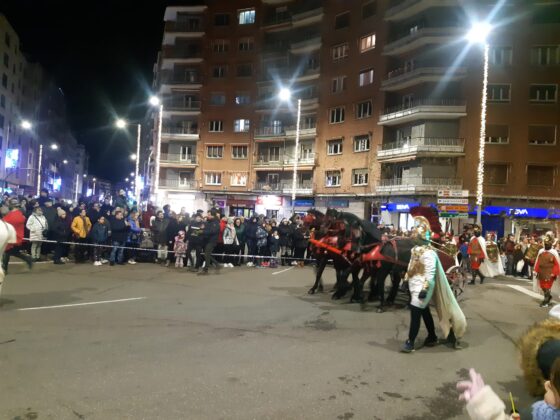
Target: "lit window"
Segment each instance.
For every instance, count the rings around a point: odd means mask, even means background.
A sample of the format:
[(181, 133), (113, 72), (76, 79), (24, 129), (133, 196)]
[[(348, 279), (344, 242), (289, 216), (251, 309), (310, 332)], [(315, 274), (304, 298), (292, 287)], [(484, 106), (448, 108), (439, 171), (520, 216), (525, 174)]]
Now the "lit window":
[(326, 174), (326, 184), (325, 182), (326, 187), (337, 187), (341, 185), (341, 172), (337, 170), (335, 171), (327, 171)]
[(488, 102), (510, 102), (510, 84), (488, 84)]
[(361, 186), (368, 185), (369, 175), (367, 167), (362, 169), (354, 169), (352, 172), (352, 185), (357, 186)]
[(332, 59), (336, 61), (337, 60), (344, 58), (348, 56), (349, 48), (349, 47), (348, 43), (345, 43), (332, 47), (331, 51), (332, 53)]
[(247, 10), (242, 10), (238, 11), (238, 22), (240, 25), (253, 24), (255, 23), (255, 9), (245, 9)]
[(354, 152), (364, 152), (369, 150), (370, 148), (370, 136), (368, 135), (360, 135), (354, 137), (354, 146), (353, 148)]
[(368, 85), (373, 83), (374, 72), (373, 68), (369, 69), (368, 69), (360, 71), (359, 76), (359, 86), (363, 86)]
[(556, 102), (557, 89), (557, 85), (530, 85), (530, 102)]
[(330, 155), (335, 155), (342, 154), (343, 146), (343, 144), (342, 139), (336, 139), (332, 140), (327, 141), (327, 154)]
[(247, 173), (232, 173), (230, 177), (230, 185), (233, 186), (246, 186), (247, 184)]
[(224, 147), (220, 145), (210, 145), (212, 146), (207, 146), (207, 152), (206, 154), (207, 158), (216, 159), (222, 159), (223, 157), (223, 149)]
[(248, 146), (246, 145), (233, 145), (232, 148), (232, 158), (235, 159), (247, 159), (248, 155)]
[(206, 172), (205, 175), (205, 184), (208, 185), (221, 185), (222, 181), (222, 179), (221, 181), (222, 176), (220, 172)]
[(372, 113), (372, 102), (373, 101), (369, 100), (357, 104), (356, 107), (356, 117), (357, 119), (361, 119), (371, 117)]
[(345, 76), (339, 76), (337, 77), (332, 79), (331, 88), (331, 92), (334, 93), (339, 93), (346, 90), (346, 81), (347, 77)]
[(236, 119), (234, 122), (234, 132), (248, 132), (250, 128), (250, 120), (246, 119)]
[(213, 120), (209, 122), (209, 132), (223, 132), (223, 121), (221, 120)]
[(360, 52), (365, 52), (371, 50), (375, 48), (375, 42), (376, 38), (375, 34), (370, 34), (360, 38)]
[(329, 123), (331, 124), (340, 123), (344, 122), (345, 118), (345, 111), (344, 107), (339, 107), (335, 108), (331, 108), (329, 111)]

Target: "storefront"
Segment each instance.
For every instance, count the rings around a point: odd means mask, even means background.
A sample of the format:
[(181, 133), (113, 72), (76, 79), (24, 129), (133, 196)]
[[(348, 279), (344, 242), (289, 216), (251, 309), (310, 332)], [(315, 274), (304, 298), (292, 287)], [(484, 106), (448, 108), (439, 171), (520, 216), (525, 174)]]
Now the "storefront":
[(227, 202), (229, 210), (229, 217), (243, 217), (247, 218), (254, 214), (255, 212), (256, 199), (238, 198), (234, 196), (228, 196)]
[(190, 193), (177, 193), (162, 191), (158, 195), (160, 198), (159, 203), (169, 204), (172, 211), (178, 213), (184, 208), (186, 212), (190, 214), (194, 213), (199, 208), (205, 209), (204, 200), (202, 194)]
[(289, 217), (290, 209), (287, 210), (283, 208), (284, 200), (281, 196), (273, 195), (263, 195), (257, 197), (255, 205), (255, 213), (258, 215), (264, 215), (269, 218), (274, 218), (278, 220), (284, 217)]
[[(507, 234), (543, 234), (548, 230), (555, 230), (555, 226), (560, 220), (560, 213), (555, 209), (524, 207), (500, 206), (485, 206), (482, 212), (482, 220), (483, 231), (497, 231), (498, 237), (502, 237)], [(472, 217), (476, 215), (476, 206), (471, 213)]]
[(414, 220), (410, 213), (410, 209), (422, 205), (418, 202), (405, 202), (403, 203), (388, 203), (381, 206), (381, 223), (387, 226), (392, 226), (396, 229), (405, 230), (411, 229), (414, 225)]

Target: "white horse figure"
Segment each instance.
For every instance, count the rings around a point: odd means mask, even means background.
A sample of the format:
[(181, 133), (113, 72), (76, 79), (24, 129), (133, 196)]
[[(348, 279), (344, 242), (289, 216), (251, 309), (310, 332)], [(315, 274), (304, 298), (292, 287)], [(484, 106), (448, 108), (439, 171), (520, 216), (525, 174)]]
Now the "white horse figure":
[[(16, 234), (14, 227), (10, 224), (0, 219), (0, 262), (2, 259), (5, 249), (8, 244), (16, 243), (17, 239)], [(1, 296), (2, 287), (5, 275), (4, 271), (0, 263), (0, 294)]]

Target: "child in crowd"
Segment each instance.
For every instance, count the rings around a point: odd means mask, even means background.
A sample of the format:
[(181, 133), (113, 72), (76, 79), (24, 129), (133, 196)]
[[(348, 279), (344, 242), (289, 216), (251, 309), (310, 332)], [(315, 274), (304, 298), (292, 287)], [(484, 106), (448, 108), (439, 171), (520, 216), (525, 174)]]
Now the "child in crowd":
[(174, 251), (176, 260), (175, 263), (175, 267), (182, 268), (184, 265), (184, 259), (186, 256), (186, 252), (187, 246), (185, 240), (185, 231), (180, 230), (175, 238), (174, 247)]

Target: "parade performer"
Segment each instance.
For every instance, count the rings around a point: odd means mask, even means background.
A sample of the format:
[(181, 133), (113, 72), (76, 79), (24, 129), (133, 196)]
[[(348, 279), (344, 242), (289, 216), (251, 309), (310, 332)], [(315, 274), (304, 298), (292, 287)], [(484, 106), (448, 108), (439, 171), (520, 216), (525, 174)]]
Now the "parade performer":
[(552, 298), (551, 291), (552, 286), (555, 280), (560, 273), (560, 258), (557, 251), (552, 248), (555, 239), (552, 232), (547, 232), (543, 240), (544, 248), (539, 251), (536, 260), (534, 270), (540, 286), (544, 294), (544, 298), (539, 307), (548, 307)]
[[(430, 246), (431, 234), (438, 224), (437, 215), (432, 217), (426, 213), (430, 218), (430, 222), (426, 217), (419, 215), (414, 217), (417, 246), (412, 249), (411, 256), (406, 276), (411, 296), (410, 308), (411, 314), (409, 337), (402, 348), (402, 352), (409, 353), (415, 350), (414, 343), (420, 328), (420, 319), (423, 319), (428, 331), (428, 336), (424, 342), (424, 346), (435, 346), (438, 342), (433, 319), (429, 306), (430, 301), (434, 303), (441, 328), (445, 337), (449, 339), (453, 336), (457, 339), (462, 337), (466, 329), (466, 319), (457, 302), (449, 284), (436, 251)], [(458, 348), (458, 341), (454, 343)]]
[(488, 233), (486, 239), (483, 249), (484, 253), (487, 257), (480, 265), (479, 272), (484, 278), (492, 278), (501, 275), (505, 274), (502, 258), (500, 254), (500, 250), (498, 244), (494, 240), (494, 234)]
[(468, 284), (475, 284), (475, 281), (477, 274), (480, 278), (481, 285), (484, 281), (484, 277), (480, 270), (480, 266), (484, 261), (486, 257), (485, 248), (485, 242), (481, 235), (481, 228), (477, 225), (473, 225), (473, 233), (474, 235), (471, 239), (469, 243), (467, 252), (469, 256), (472, 272), (472, 279)]

